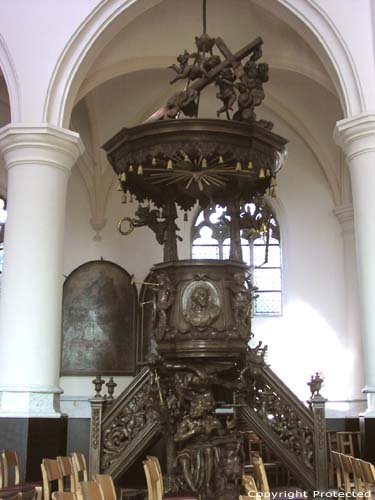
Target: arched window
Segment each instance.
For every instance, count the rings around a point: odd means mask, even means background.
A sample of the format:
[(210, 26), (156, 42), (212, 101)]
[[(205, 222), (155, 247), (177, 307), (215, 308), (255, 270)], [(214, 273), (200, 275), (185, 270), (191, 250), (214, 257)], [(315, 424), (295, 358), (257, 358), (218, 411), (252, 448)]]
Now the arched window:
[[(254, 315), (278, 315), (282, 314), (281, 257), (280, 234), (279, 226), (276, 218), (264, 199), (243, 205), (241, 212), (241, 237), (243, 261), (250, 267), (254, 285), (258, 287), (257, 296), (254, 307)], [(229, 228), (230, 218), (226, 213), (226, 209), (218, 205), (212, 205), (199, 212), (192, 229), (192, 259), (228, 259), (230, 246)]]

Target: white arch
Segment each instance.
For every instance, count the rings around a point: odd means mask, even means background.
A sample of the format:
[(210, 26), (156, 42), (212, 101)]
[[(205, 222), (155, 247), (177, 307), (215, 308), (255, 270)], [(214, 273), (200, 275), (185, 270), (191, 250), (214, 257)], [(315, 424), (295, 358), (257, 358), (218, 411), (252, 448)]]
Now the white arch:
[(13, 61), (5, 41), (0, 32), (0, 67), (4, 77), (6, 84), (9, 97), (11, 116), (11, 122), (21, 122), (21, 100), (19, 82)]
[[(44, 107), (44, 121), (63, 127), (68, 127), (71, 111), (79, 89), (92, 62), (108, 42), (125, 26), (138, 15), (161, 2), (163, 0), (102, 0), (99, 4), (74, 33), (61, 55), (56, 65), (49, 85)], [(338, 86), (338, 93), (341, 97), (343, 108), (346, 116), (352, 116), (364, 110), (364, 100), (357, 73), (350, 53), (343, 39), (329, 17), (311, 0), (253, 0), (280, 18), (280, 8), (284, 7), (282, 17), (295, 29), (306, 27), (312, 39), (315, 50), (322, 50), (330, 64), (328, 69)], [(285, 16), (285, 10), (289, 15)]]
[[(340, 97), (342, 107), (346, 117), (354, 116), (366, 110), (364, 97), (356, 67), (351, 54), (345, 41), (331, 19), (318, 4), (315, 0), (266, 0), (252, 0), (257, 4), (271, 12), (277, 17), (281, 17), (309, 43), (313, 50), (317, 53), (322, 50), (328, 60), (322, 61), (336, 86), (337, 93)], [(307, 29), (308, 39), (306, 39), (306, 27)]]
[(68, 127), (72, 110), (78, 90), (90, 66), (97, 56), (109, 41), (131, 21), (140, 14), (163, 0), (102, 0), (98, 5), (81, 24), (71, 38), (59, 58), (55, 67), (49, 84), (43, 112), (43, 118), (45, 122), (52, 123), (62, 127)]

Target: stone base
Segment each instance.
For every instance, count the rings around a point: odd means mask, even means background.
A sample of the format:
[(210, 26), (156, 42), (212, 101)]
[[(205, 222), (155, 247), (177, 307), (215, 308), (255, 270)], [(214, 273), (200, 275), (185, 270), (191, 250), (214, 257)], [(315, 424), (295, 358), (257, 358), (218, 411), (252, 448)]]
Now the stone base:
[(56, 418), (9, 418), (0, 418), (0, 441), (3, 449), (10, 449), (16, 451), (20, 460), (21, 476), (21, 481), (42, 481), (40, 464), (43, 458), (55, 458), (59, 455), (66, 456), (67, 430), (68, 417)]
[(15, 387), (2, 386), (0, 389), (0, 418), (60, 418), (62, 415), (60, 409), (60, 395), (63, 391), (57, 387)]

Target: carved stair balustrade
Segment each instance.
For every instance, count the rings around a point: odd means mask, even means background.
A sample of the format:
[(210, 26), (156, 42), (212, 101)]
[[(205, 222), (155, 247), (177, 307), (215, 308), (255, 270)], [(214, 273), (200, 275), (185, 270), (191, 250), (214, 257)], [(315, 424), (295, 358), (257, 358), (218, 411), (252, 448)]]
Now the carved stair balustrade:
[(114, 480), (118, 479), (136, 460), (140, 459), (145, 455), (148, 448), (160, 433), (161, 427), (158, 416), (153, 408), (155, 385), (152, 380), (152, 374), (149, 368), (145, 367), (133, 380), (131, 384), (124, 390), (120, 396), (109, 405), (105, 398), (95, 398), (91, 400), (92, 411), (90, 441), (90, 468), (91, 474), (102, 473), (110, 474)]
[(248, 425), (280, 459), (306, 490), (318, 490), (323, 491), (327, 486), (325, 428), (324, 398), (320, 396), (313, 396), (311, 400), (312, 412), (307, 408), (266, 364), (256, 368), (253, 374), (252, 381), (240, 397), (239, 415)]

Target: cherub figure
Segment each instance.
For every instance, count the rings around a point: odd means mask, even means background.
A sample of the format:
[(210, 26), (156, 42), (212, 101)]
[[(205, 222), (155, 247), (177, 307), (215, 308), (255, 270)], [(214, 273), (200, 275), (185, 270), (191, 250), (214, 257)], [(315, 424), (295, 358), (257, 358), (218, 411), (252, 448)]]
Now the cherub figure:
[(228, 117), (228, 111), (233, 109), (233, 105), (236, 99), (236, 93), (234, 89), (234, 82), (236, 77), (231, 69), (227, 69), (222, 71), (220, 75), (217, 79), (215, 84), (219, 87), (219, 91), (215, 96), (222, 101), (223, 105), (217, 112), (217, 118), (222, 113), (226, 112)]

